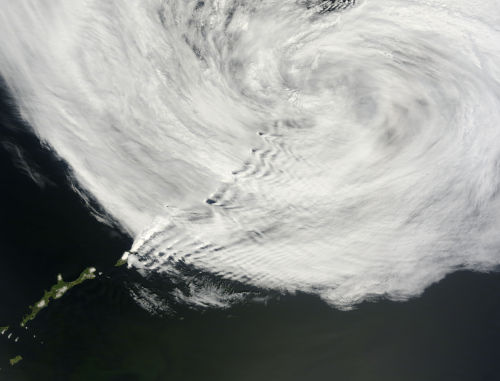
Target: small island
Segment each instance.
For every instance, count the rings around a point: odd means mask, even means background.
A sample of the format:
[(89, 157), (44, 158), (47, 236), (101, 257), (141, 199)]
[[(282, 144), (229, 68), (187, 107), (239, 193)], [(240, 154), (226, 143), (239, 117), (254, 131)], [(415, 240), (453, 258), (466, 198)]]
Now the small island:
[(17, 364), (18, 363), (23, 360), (22, 356), (19, 355), (9, 360), (11, 366), (13, 366)]
[(127, 264), (127, 261), (129, 254), (128, 252), (125, 252), (120, 259), (116, 262), (115, 267), (119, 267), (124, 265)]

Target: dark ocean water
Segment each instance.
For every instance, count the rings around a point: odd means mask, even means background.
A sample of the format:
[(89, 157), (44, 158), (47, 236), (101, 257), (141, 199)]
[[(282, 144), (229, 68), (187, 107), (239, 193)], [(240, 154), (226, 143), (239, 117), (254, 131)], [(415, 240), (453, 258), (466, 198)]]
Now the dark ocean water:
[[(500, 380), (500, 274), (456, 273), (429, 288), (422, 296), (407, 302), (376, 301), (360, 305), (353, 311), (337, 311), (315, 297), (301, 294), (274, 298), (266, 303), (247, 303), (227, 309), (193, 310), (179, 305), (172, 314), (152, 315), (137, 305), (130, 295), (129, 287), (142, 279), (134, 271), (112, 266), (133, 241), (117, 227), (103, 224), (93, 217), (82, 199), (73, 190), (68, 180), (69, 168), (32, 134), (29, 127), (20, 121), (6, 91), (0, 92), (0, 253), (1, 257), (0, 276), (0, 326), (15, 324), (54, 282), (59, 272), (68, 280), (75, 279), (85, 267), (94, 266), (104, 274), (73, 289), (42, 311), (27, 331), (14, 326), (12, 339), (0, 335), (0, 380), (12, 381), (31, 380), (233, 380)], [(14, 367), (8, 366), (8, 359), (20, 354), (25, 359)], [(149, 286), (161, 288), (162, 279), (150, 281)]]

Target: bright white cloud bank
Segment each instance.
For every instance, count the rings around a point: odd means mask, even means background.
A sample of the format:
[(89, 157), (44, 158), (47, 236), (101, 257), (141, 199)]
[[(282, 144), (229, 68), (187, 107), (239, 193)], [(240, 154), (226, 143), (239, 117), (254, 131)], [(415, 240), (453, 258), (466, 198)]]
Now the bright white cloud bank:
[(500, 261), (500, 9), (497, 1), (405, 0), (359, 1), (345, 11), (320, 14), (300, 1), (172, 0), (71, 0), (0, 0), (0, 72), (13, 92), (24, 118), (32, 125), (38, 135), (72, 166), (76, 178), (136, 239), (127, 261), (144, 272), (170, 272), (179, 261), (221, 276), (265, 288), (317, 293), (331, 304), (344, 308), (377, 294), (400, 300), (421, 293), (425, 287), (457, 268), (492, 270)]

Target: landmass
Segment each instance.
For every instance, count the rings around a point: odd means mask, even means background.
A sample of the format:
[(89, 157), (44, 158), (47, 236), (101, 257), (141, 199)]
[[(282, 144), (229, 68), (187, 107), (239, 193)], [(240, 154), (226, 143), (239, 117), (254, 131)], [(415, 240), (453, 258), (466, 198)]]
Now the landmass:
[(50, 300), (54, 299), (58, 299), (64, 295), (67, 291), (76, 286), (82, 283), (87, 280), (96, 278), (95, 274), (96, 268), (90, 267), (83, 271), (77, 279), (71, 282), (64, 281), (60, 273), (57, 277), (57, 282), (49, 291), (45, 291), (44, 296), (36, 303), (32, 306), (30, 306), (30, 313), (26, 315), (20, 323), (21, 327), (25, 327), (28, 322), (34, 319), (42, 309), (48, 306)]
[[(36, 303), (30, 307), (30, 312), (26, 315), (25, 315), (20, 324), (21, 327), (26, 327), (27, 322), (34, 320), (35, 318), (42, 309), (48, 306), (51, 300), (60, 298), (70, 289), (88, 280), (96, 278), (95, 271), (97, 270), (93, 267), (89, 267), (82, 271), (82, 272), (76, 280), (68, 282), (64, 281), (61, 273), (57, 277), (57, 283), (51, 287), (50, 291), (45, 291), (43, 297)], [(9, 360), (11, 367), (23, 360), (23, 356), (19, 355)], [(3, 335), (9, 330), (10, 326), (0, 326), (0, 334)], [(12, 333), (10, 333), (7, 339), (10, 339)], [(126, 256), (125, 258), (125, 264), (126, 262)]]

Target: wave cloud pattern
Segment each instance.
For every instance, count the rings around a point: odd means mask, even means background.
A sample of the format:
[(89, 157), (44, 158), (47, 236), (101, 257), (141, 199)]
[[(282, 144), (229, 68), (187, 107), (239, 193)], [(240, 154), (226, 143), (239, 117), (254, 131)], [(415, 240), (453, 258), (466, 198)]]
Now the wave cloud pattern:
[(500, 262), (500, 8), (498, 1), (404, 0), (374, 1), (246, 0), (106, 0), (0, 0), (0, 71), (16, 99), (21, 113), (42, 140), (71, 165), (75, 177), (135, 239), (127, 262), (145, 275), (155, 273), (178, 274), (178, 264), (187, 265), (226, 279), (266, 289), (316, 294), (341, 309), (379, 295), (400, 301), (423, 292), (425, 287), (458, 269), (494, 270)]

